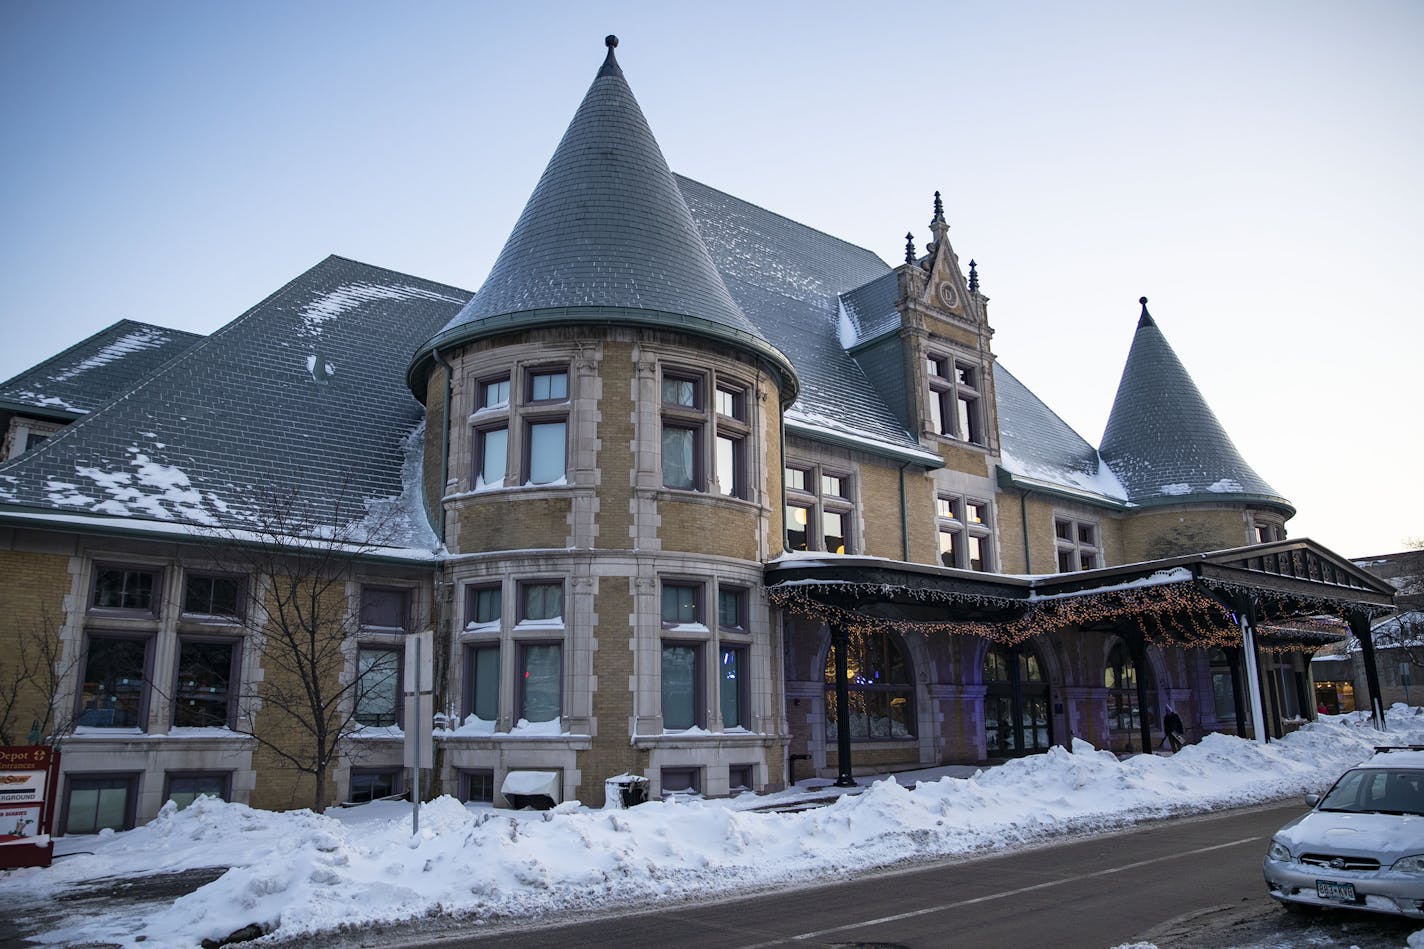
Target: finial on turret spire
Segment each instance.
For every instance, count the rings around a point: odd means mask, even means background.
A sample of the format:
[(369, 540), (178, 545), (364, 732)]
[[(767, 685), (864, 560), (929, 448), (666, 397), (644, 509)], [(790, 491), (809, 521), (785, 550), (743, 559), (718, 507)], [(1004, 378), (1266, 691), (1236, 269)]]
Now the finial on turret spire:
[(971, 259), (969, 265), (968, 290), (973, 294), (977, 294), (979, 290), (979, 281), (976, 267), (977, 267), (975, 260)]
[(931, 224), (944, 220), (943, 213), (943, 205), (940, 191), (934, 191), (934, 215)]
[(616, 59), (614, 51), (619, 42), (617, 35), (609, 34), (605, 39), (605, 44), (608, 49), (606, 58), (597, 75), (600, 77), (613, 75), (622, 77), (621, 69)]
[(1147, 308), (1148, 298), (1143, 296), (1138, 300), (1142, 307), (1141, 314), (1139, 320), (1138, 327), (1149, 326), (1155, 326), (1155, 322), (1149, 313)]
[(912, 232), (907, 232), (906, 237), (905, 264), (914, 264), (916, 257), (913, 236)]

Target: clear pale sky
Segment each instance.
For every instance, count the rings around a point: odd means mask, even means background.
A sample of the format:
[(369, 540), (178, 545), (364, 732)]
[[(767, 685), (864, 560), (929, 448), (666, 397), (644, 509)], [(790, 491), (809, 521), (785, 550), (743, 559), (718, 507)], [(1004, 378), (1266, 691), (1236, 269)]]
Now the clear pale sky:
[(123, 317), (209, 333), (330, 253), (477, 290), (602, 59), (605, 33), (620, 35), (619, 60), (674, 170), (900, 261), (907, 229), (924, 246), (933, 190), (943, 191), (955, 251), (978, 262), (1000, 360), (1093, 444), (1100, 440), (1144, 294), (1155, 318), (1249, 463), (1301, 511), (1287, 528), (1353, 557), (1396, 551), (1423, 534), (1424, 237), (1424, 4), (1411, 2), (953, 3), (616, 3), (96, 2), (9, 0), (0, 7), (0, 288), (0, 380)]

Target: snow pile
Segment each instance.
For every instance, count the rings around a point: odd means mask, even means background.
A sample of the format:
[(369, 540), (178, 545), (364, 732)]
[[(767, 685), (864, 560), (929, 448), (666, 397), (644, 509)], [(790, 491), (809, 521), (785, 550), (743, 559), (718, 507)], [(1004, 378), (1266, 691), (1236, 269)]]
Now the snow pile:
[(233, 869), (158, 913), (75, 923), (46, 933), (46, 942), (101, 940), (148, 946), (189, 946), (256, 923), (285, 937), (435, 914), (464, 914), (484, 919), (693, 897), (700, 893), (812, 879), (835, 866), (848, 873), (900, 861), (998, 849), (1069, 833), (1105, 831), (1147, 819), (1276, 800), (1323, 787), (1382, 743), (1424, 743), (1424, 711), (1396, 705), (1387, 735), (1341, 720), (1309, 724), (1281, 741), (1264, 745), (1215, 734), (1169, 758), (1145, 754), (1122, 761), (1081, 741), (961, 779), (948, 777), (906, 788), (888, 779), (825, 807), (793, 813), (766, 813), (745, 809), (765, 799), (653, 802), (628, 810), (592, 810), (570, 801), (546, 813), (499, 811), (442, 798), (422, 807), (419, 836), (411, 836), (408, 808), (370, 805), (333, 816), (258, 811), (205, 799), (180, 812), (168, 807), (149, 826), (74, 842), (67, 849), (95, 852), (62, 860), (47, 870), (18, 871), (5, 880), (12, 892), (52, 893), (73, 882), (104, 876), (132, 876), (223, 862)]

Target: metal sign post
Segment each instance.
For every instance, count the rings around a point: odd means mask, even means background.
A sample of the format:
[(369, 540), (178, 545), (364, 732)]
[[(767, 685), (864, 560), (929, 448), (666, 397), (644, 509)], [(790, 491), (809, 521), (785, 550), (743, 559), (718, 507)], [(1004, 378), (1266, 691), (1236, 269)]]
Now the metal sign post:
[(421, 796), (421, 770), (433, 763), (433, 631), (427, 630), (408, 637), (406, 641), (404, 675), (404, 765), (412, 771), (412, 835), (419, 833), (419, 811)]

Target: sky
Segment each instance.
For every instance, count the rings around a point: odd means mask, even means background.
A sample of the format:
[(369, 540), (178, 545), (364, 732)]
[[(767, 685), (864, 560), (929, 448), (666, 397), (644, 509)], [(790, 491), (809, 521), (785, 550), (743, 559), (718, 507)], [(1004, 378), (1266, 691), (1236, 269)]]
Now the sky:
[(942, 191), (956, 253), (978, 262), (999, 360), (1093, 444), (1099, 443), (1138, 316), (1140, 295), (1247, 461), (1300, 511), (1287, 528), (1353, 558), (1396, 551), (1424, 536), (1423, 447), (1416, 373), (1424, 366), (1421, 159), (1424, 149), (1424, 6), (1413, 2), (945, 3), (913, 8), (834, 2), (765, 4), (374, 2), (117, 3), (12, 0), (0, 5), (0, 290), (0, 380), (124, 317), (208, 334), (331, 253), (477, 290), (616, 33), (620, 63), (673, 170), (900, 261), (907, 230), (924, 246), (934, 190)]

